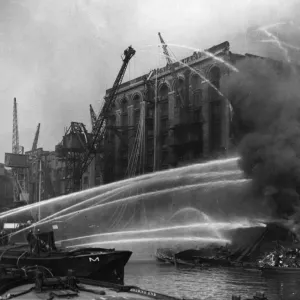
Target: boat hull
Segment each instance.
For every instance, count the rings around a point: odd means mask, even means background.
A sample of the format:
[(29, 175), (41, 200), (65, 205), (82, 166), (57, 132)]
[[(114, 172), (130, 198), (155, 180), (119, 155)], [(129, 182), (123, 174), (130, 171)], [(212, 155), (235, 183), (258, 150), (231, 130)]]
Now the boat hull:
[(43, 258), (42, 253), (40, 256), (26, 255), (26, 252), (18, 250), (5, 252), (0, 250), (0, 258), (1, 256), (0, 264), (2, 267), (15, 266), (19, 268), (25, 267), (38, 266), (46, 268), (55, 276), (67, 276), (66, 272), (70, 269), (74, 270), (77, 277), (86, 278), (103, 281), (121, 284), (124, 284), (124, 270), (125, 266), (132, 255), (132, 251), (100, 251), (96, 249), (94, 251), (88, 252), (80, 251), (76, 253), (74, 252), (52, 252)]
[(265, 274), (299, 274), (300, 276), (300, 268), (281, 267), (280, 267), (266, 267), (259, 269)]
[(213, 266), (218, 266), (227, 267), (232, 266), (232, 264), (229, 260), (220, 258), (221, 259), (215, 258), (210, 258), (200, 257), (196, 259), (193, 261), (197, 264), (203, 264)]
[(169, 264), (174, 262), (174, 259), (166, 257), (163, 257), (155, 255), (156, 260), (159, 262), (160, 262), (164, 263)]

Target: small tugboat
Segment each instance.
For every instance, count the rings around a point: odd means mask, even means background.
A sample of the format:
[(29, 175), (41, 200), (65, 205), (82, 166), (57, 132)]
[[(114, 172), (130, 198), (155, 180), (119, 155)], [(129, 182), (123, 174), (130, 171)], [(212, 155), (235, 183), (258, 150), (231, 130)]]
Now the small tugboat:
[(155, 255), (156, 259), (161, 262), (174, 264), (178, 265), (195, 266), (207, 267), (208, 266), (231, 266), (232, 264), (228, 258), (229, 254), (228, 250), (224, 247), (213, 247), (209, 248), (195, 249), (190, 249), (182, 251), (176, 253), (173, 249), (158, 249)]
[(68, 269), (73, 269), (80, 277), (116, 283), (123, 284), (124, 280), (124, 268), (133, 253), (130, 251), (116, 251), (115, 249), (93, 248), (78, 248), (70, 250), (63, 248), (58, 249), (55, 244), (53, 231), (38, 233), (34, 233), (30, 230), (27, 236), (28, 244), (24, 243), (15, 245), (11, 245), (7, 244), (0, 247), (0, 267), (4, 268), (9, 267), (20, 268), (36, 266), (42, 266), (47, 269), (55, 276), (65, 276)]
[(195, 250), (197, 249), (189, 249), (175, 254), (175, 258), (178, 260), (181, 260), (191, 264), (204, 266), (231, 266), (231, 262), (228, 258), (228, 253), (225, 248), (220, 247), (218, 248), (210, 248)]
[(158, 248), (160, 249), (157, 249), (154, 255), (156, 259), (160, 262), (168, 264), (173, 263), (174, 259), (175, 252), (171, 249), (164, 249)]

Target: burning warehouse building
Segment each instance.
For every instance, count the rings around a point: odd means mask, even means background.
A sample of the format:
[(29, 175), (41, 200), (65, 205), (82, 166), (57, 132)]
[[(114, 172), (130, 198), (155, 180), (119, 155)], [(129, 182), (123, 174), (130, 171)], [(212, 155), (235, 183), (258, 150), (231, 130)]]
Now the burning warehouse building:
[(247, 58), (260, 58), (249, 54), (241, 55), (232, 53), (228, 41), (210, 48), (205, 51), (195, 52), (191, 56), (179, 61), (171, 61), (167, 48), (161, 37), (162, 44), (167, 61), (166, 66), (129, 81), (122, 83), (127, 66), (136, 51), (131, 47), (126, 49), (122, 58), (123, 62), (112, 88), (106, 91), (105, 100), (98, 115), (91, 109), (92, 131), (88, 132), (84, 124), (76, 122), (71, 122), (71, 126), (66, 132), (62, 142), (56, 148), (56, 152), (65, 162), (65, 177), (68, 183), (67, 193), (81, 189), (85, 186), (92, 186), (115, 181), (136, 175), (174, 167), (198, 161), (204, 161), (222, 155), (226, 155), (232, 147), (232, 124), (231, 120), (232, 108), (228, 99), (222, 94), (227, 94), (228, 80), (237, 69), (233, 66)]
[[(194, 52), (192, 56), (171, 64), (169, 59), (166, 66), (120, 85), (109, 122), (109, 127), (115, 129), (108, 132), (105, 142), (105, 158), (104, 179), (106, 183), (135, 174), (174, 167), (195, 161), (205, 160), (228, 152), (230, 148), (230, 105), (222, 93), (226, 88), (222, 83), (222, 77), (229, 75), (232, 70), (228, 67), (247, 56), (230, 53), (230, 43), (225, 42), (202, 52)], [(107, 89), (106, 98), (110, 95), (111, 89)]]

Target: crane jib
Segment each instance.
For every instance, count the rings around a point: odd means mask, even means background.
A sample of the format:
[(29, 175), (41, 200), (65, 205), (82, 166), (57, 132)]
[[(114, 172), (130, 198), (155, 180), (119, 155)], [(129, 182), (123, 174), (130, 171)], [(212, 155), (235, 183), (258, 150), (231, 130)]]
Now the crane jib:
[(85, 152), (83, 161), (81, 165), (81, 169), (80, 176), (82, 176), (86, 171), (89, 165), (93, 159), (95, 155), (96, 149), (102, 140), (105, 132), (105, 128), (106, 122), (108, 118), (108, 114), (112, 107), (116, 97), (117, 91), (122, 81), (129, 62), (136, 52), (130, 45), (124, 52), (123, 63), (115, 81), (112, 88), (110, 93), (105, 102), (92, 130), (92, 141), (86, 152)]

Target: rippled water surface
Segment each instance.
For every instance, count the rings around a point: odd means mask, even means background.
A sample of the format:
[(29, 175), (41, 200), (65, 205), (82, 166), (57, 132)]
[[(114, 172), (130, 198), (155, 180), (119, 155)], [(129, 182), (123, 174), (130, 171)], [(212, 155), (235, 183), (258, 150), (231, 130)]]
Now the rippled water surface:
[(203, 270), (187, 267), (180, 267), (176, 269), (174, 266), (157, 263), (155, 261), (143, 262), (135, 261), (137, 262), (131, 262), (126, 266), (125, 275), (125, 283), (131, 285), (136, 285), (142, 288), (154, 291), (179, 297), (197, 297), (197, 299), (230, 300), (233, 294), (241, 295), (243, 299), (252, 298), (256, 291), (264, 291), (269, 300), (300, 300), (300, 273), (298, 276), (292, 275), (281, 275), (265, 276), (255, 272), (244, 271), (237, 269), (225, 269), (215, 268)]

